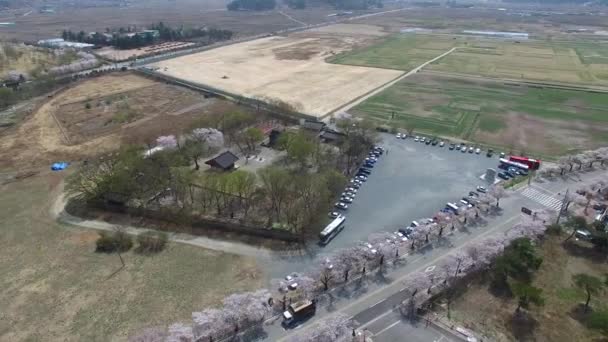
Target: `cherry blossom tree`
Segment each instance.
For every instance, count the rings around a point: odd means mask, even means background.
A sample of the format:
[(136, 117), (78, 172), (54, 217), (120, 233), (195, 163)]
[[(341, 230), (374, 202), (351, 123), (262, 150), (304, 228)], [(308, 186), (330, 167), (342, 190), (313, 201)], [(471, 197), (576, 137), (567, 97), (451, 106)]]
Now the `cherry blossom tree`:
[(157, 146), (159, 146), (166, 149), (172, 149), (177, 147), (177, 140), (175, 136), (173, 135), (169, 135), (167, 136), (161, 136), (156, 139)]
[(507, 192), (502, 185), (498, 184), (491, 187), (490, 188), (488, 194), (493, 198), (496, 200), (496, 207), (499, 207), (500, 198), (501, 199), (508, 196)]
[(197, 128), (192, 131), (192, 137), (197, 140), (203, 142), (212, 148), (218, 149), (224, 146), (224, 136), (222, 132), (216, 129), (212, 128)]
[(340, 276), (338, 268), (329, 258), (325, 258), (317, 268), (315, 271), (316, 276), (314, 278), (320, 279), (318, 280), (323, 286), (323, 290), (327, 291), (336, 278)]
[(225, 310), (221, 309), (207, 309), (200, 312), (193, 312), (192, 315), (193, 325), (192, 329), (193, 335), (197, 340), (202, 340), (217, 339), (226, 336), (232, 332), (232, 328), (228, 321)]
[(342, 277), (344, 282), (348, 282), (350, 274), (354, 271), (359, 270), (363, 264), (363, 258), (361, 252), (361, 248), (357, 246), (358, 247), (353, 247), (347, 248), (340, 250), (335, 254), (334, 259), (336, 263), (338, 268), (342, 273)]
[(404, 286), (408, 289), (412, 296), (414, 296), (420, 291), (427, 291), (432, 285), (431, 279), (429, 278), (428, 274), (421, 272), (413, 272), (407, 275), (406, 279), (403, 280)]
[(435, 216), (437, 223), (439, 227), (438, 236), (439, 237), (443, 236), (443, 232), (445, 228), (446, 227), (453, 222), (453, 214), (450, 213), (452, 212), (447, 212), (439, 211)]

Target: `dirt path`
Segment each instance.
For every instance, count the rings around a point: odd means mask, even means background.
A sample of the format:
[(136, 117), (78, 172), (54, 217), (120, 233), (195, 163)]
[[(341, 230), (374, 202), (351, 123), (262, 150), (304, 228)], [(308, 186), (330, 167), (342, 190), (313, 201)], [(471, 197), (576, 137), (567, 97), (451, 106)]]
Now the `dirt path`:
[(377, 94), (398, 82), (412, 75), (417, 73), (425, 67), (430, 64), (450, 54), (459, 48), (455, 47), (432, 59), (425, 62), (417, 67), (385, 84), (358, 98), (342, 107), (334, 111), (326, 116), (326, 119), (336, 114), (345, 113), (349, 110), (363, 102), (369, 98)]
[[(277, 253), (261, 247), (256, 247), (242, 243), (230, 241), (211, 239), (206, 237), (180, 233), (169, 233), (169, 240), (175, 242), (228, 253), (254, 257), (257, 258), (269, 258)], [(51, 216), (59, 222), (70, 225), (84, 228), (105, 231), (115, 231), (115, 225), (99, 220), (89, 220), (80, 218), (72, 215), (66, 212), (65, 207), (67, 203), (67, 199), (63, 190), (64, 185), (63, 182), (58, 186), (58, 194), (50, 210)], [(152, 230), (150, 229), (142, 228), (130, 226), (122, 226), (126, 233), (136, 236)]]
[(294, 22), (304, 26), (308, 26), (308, 24), (304, 22), (298, 20), (287, 14), (282, 11), (278, 11), (278, 13), (284, 16), (288, 19)]

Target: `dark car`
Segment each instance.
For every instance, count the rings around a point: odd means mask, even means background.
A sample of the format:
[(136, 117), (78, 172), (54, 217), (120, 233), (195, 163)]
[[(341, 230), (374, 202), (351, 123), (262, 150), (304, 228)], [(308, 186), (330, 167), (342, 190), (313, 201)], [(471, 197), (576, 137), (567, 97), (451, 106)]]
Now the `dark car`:
[(427, 138), (425, 142), (426, 145), (430, 145), (431, 144), (431, 140)]
[(369, 175), (371, 174), (371, 170), (364, 168), (360, 168), (357, 172), (365, 175)]
[(528, 175), (528, 171), (521, 169), (517, 170), (516, 173), (517, 175), (526, 176)]
[(517, 176), (516, 173), (513, 172), (509, 170), (503, 172), (508, 175), (511, 178), (515, 178)]
[(361, 166), (369, 169), (370, 169), (374, 167), (374, 164), (370, 163), (365, 163)]
[(493, 155), (493, 151), (492, 149), (488, 149), (487, 153), (486, 154), (487, 157), (492, 157)]
[(496, 175), (500, 178), (504, 180), (508, 180), (511, 178), (505, 173), (507, 172), (500, 172)]
[(432, 140), (431, 144), (434, 146), (436, 146), (439, 142), (436, 140)]
[(471, 191), (469, 192), (469, 196), (478, 197), (479, 195), (477, 192)]
[(449, 150), (454, 150), (456, 146), (454, 143), (451, 143), (449, 146)]
[(399, 228), (398, 231), (403, 234), (403, 235), (408, 236), (413, 232), (413, 228), (411, 227), (405, 227), (403, 228)]

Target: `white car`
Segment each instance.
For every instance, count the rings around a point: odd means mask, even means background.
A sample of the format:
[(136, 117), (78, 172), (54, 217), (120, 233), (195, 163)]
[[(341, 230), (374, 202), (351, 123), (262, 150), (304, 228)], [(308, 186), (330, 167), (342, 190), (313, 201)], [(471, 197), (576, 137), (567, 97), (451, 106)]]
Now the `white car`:
[(476, 148), (475, 151), (476, 154), (480, 154), (481, 153), (481, 149), (480, 148)]
[(335, 205), (335, 206), (337, 209), (346, 210), (348, 209), (348, 205), (342, 202), (337, 202)]
[(440, 141), (439, 144), (440, 147), (444, 147), (445, 144), (444, 141)]
[(336, 218), (341, 215), (337, 212), (331, 212), (327, 215), (331, 218)]
[(469, 153), (473, 153), (474, 151), (474, 147), (472, 146), (470, 146), (468, 150)]
[(396, 138), (401, 139), (402, 136), (401, 133), (397, 133), (396, 136)]
[(403, 242), (409, 241), (408, 240), (408, 239), (403, 233), (399, 232), (395, 232), (394, 234), (397, 238), (399, 240)]
[(466, 153), (467, 152), (467, 148), (463, 146), (461, 149), (462, 154), (463, 153)]
[(347, 192), (351, 192), (350, 193), (356, 194), (358, 190), (352, 187), (348, 187), (344, 190)]
[(343, 196), (345, 197), (341, 197), (340, 201), (346, 203), (351, 203), (353, 202), (353, 198), (351, 197)]

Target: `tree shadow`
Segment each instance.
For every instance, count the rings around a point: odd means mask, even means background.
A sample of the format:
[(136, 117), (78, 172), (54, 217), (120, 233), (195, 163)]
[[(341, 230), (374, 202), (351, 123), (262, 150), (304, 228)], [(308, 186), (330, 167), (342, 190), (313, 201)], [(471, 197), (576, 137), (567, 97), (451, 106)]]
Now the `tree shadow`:
[(265, 331), (261, 325), (257, 325), (253, 327), (244, 332), (240, 337), (240, 341), (245, 342), (250, 342), (263, 340), (267, 338), (268, 336), (267, 332)]
[(524, 311), (520, 311), (519, 313), (515, 313), (507, 322), (507, 327), (511, 332), (517, 341), (530, 341), (534, 340), (534, 332), (538, 325), (538, 321), (531, 316), (528, 312)]
[(376, 283), (381, 284), (389, 284), (394, 280), (390, 277), (387, 277), (386, 267), (380, 267), (374, 274), (374, 275), (370, 277), (370, 280)]
[(435, 243), (438, 248), (442, 248), (445, 247), (450, 248), (454, 247), (454, 245), (450, 239), (444, 236), (442, 236)]
[(585, 311), (585, 307), (583, 303), (579, 303), (574, 307), (571, 310), (568, 314), (570, 317), (584, 325), (586, 324), (587, 320), (589, 317), (593, 312), (593, 311), (592, 307), (588, 307), (587, 311)]
[(606, 260), (606, 254), (601, 252), (592, 246), (584, 246), (580, 243), (576, 241), (568, 241), (561, 244), (566, 251), (566, 252), (572, 256), (581, 257), (589, 260), (595, 263), (604, 263)]

